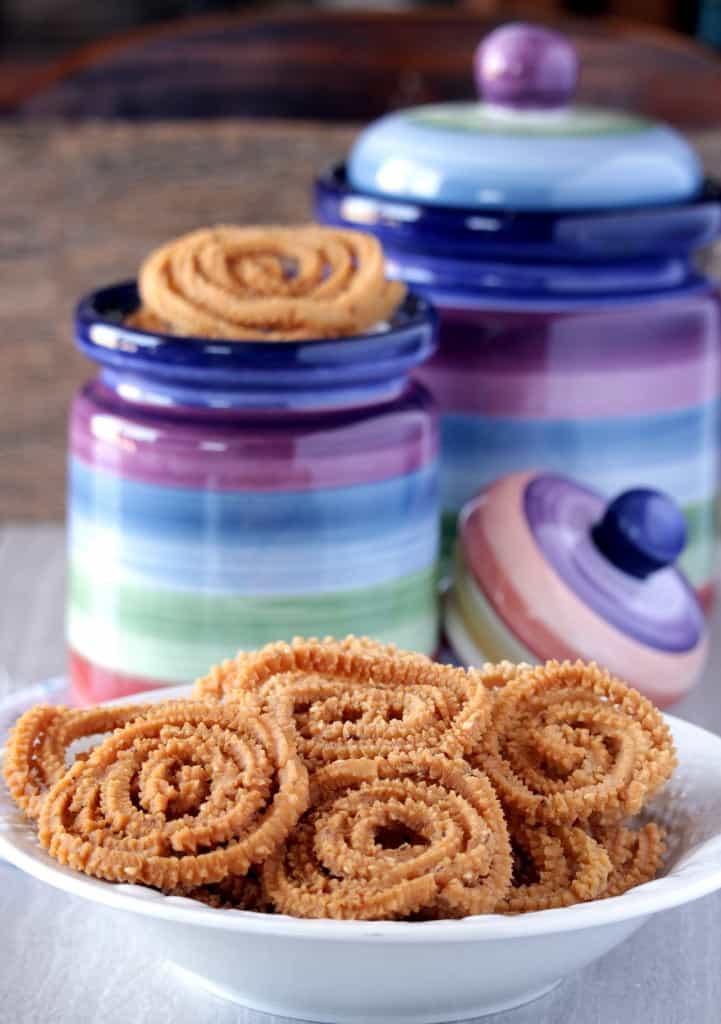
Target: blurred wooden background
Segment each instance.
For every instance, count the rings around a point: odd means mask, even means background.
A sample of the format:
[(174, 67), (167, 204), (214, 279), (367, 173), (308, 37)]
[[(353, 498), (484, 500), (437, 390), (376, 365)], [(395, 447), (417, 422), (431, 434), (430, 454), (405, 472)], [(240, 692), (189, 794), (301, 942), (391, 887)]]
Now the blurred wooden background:
[[(495, 12), (496, 2), (483, 1), (494, 13), (484, 13), (479, 10), (421, 9), (401, 13), (321, 10), (217, 15), (177, 21), (100, 42), (49, 64), (14, 102), (13, 113), (25, 117), (173, 119), (232, 117), (296, 117), (319, 121), (366, 122), (393, 108), (419, 103), (475, 97), (471, 61), (476, 43), (504, 19)], [(635, 110), (688, 128), (721, 124), (721, 60), (681, 35), (622, 19), (586, 19), (544, 15), (544, 21), (569, 33), (578, 49), (582, 70), (579, 98), (594, 103)]]
[[(126, 0), (120, 3), (100, 3), (96, 0), (0, 0), (0, 112), (7, 111), (35, 80), (37, 75), (55, 60), (89, 44), (137, 29), (203, 13), (223, 11), (241, 14), (264, 14), (275, 9), (287, 10), (289, 5), (272, 0)], [(712, 38), (716, 33), (716, 21), (721, 34), (721, 0), (520, 0), (436, 0), (437, 6), (470, 10), (488, 17), (507, 19), (519, 16), (544, 17), (573, 14), (581, 17), (616, 16), (689, 34), (707, 25)], [(294, 9), (362, 8), (364, 4), (346, 0), (295, 0)], [(368, 0), (365, 6), (370, 9), (421, 9), (428, 6), (427, 0)]]
[[(102, 284), (133, 276), (142, 257), (162, 240), (197, 226), (220, 221), (302, 221), (311, 216), (311, 182), (321, 168), (345, 155), (361, 122), (391, 106), (473, 94), (469, 58), (477, 40), (497, 21), (517, 11), (516, 5), (470, 0), (465, 10), (420, 10), (395, 14), (322, 11), (218, 15), (143, 29), (50, 63), (17, 87), (13, 115), (0, 120), (0, 482), (0, 520), (58, 520), (63, 516), (66, 420), (72, 391), (94, 371), (72, 348), (72, 309), (78, 296)], [(710, 172), (721, 176), (721, 60), (686, 37), (649, 24), (595, 18), (565, 21), (580, 48), (584, 67), (580, 94), (587, 100), (624, 106), (668, 119), (690, 134), (700, 148)], [(650, 18), (673, 15), (673, 3), (635, 5)], [(556, 23), (555, 4), (543, 3), (544, 17)]]

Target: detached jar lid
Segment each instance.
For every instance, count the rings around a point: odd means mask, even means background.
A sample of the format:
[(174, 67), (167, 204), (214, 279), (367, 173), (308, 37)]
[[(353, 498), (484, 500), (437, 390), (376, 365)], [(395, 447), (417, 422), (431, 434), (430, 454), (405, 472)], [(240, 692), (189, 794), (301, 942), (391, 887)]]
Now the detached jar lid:
[(571, 105), (578, 76), (578, 60), (572, 44), (560, 33), (526, 24), (512, 24), (494, 31), (476, 49), (475, 78), (482, 101), (431, 105), (403, 110), (380, 119), (363, 132), (353, 148), (348, 165), (349, 183), (356, 189), (383, 197), (465, 209), (576, 210), (682, 203), (696, 197), (702, 190), (703, 174), (697, 155), (681, 135), (666, 125), (621, 112)]
[(705, 617), (694, 590), (674, 564), (686, 543), (686, 523), (676, 504), (663, 493), (643, 488), (627, 491), (608, 504), (601, 495), (569, 479), (553, 474), (516, 473), (499, 479), (465, 507), (462, 517), (450, 610), (449, 634), (461, 619), (464, 637), (479, 653), (469, 658), (459, 649), (464, 660), (579, 658), (600, 662), (663, 704), (688, 689), (702, 666), (706, 643)]

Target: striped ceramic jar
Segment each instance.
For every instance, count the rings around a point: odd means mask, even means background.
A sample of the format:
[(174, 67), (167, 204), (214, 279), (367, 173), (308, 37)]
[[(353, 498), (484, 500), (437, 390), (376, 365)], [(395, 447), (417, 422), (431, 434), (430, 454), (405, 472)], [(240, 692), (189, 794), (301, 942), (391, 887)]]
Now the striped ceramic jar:
[(460, 508), (483, 488), (513, 472), (563, 473), (611, 498), (628, 488), (651, 487), (669, 494), (685, 513), (689, 539), (680, 564), (708, 611), (713, 601), (716, 573), (717, 511), (720, 487), (721, 329), (717, 286), (697, 270), (695, 252), (721, 232), (721, 190), (712, 183), (691, 203), (624, 210), (529, 212), (498, 208), (483, 215), (464, 209), (385, 199), (352, 188), (342, 166), (317, 179), (317, 216), (323, 223), (370, 229), (382, 242), (390, 271), (432, 300), (439, 314), (438, 352), (414, 373), (432, 392), (441, 414), (443, 553), (450, 562)]
[(364, 634), (430, 653), (437, 647), (438, 439), (434, 408), (423, 386), (408, 382), (408, 372), (432, 352), (433, 319), (425, 303), (410, 297), (389, 330), (365, 338), (274, 345), (207, 342), (145, 334), (119, 326), (119, 318), (136, 303), (135, 288), (125, 285), (98, 292), (78, 306), (77, 345), (102, 366), (100, 375), (77, 394), (71, 415), (69, 485), (69, 569), (68, 637), (74, 693), (80, 702), (116, 696), (157, 685), (189, 681), (234, 651), (297, 635)]
[(517, 307), (511, 310), (445, 305), (441, 311), (441, 350), (417, 375), (431, 388), (442, 412), (442, 453), (443, 536), (445, 551), (451, 551), (460, 507), (483, 487), (510, 473), (526, 470), (564, 473), (610, 497), (632, 487), (650, 486), (672, 495), (687, 519), (689, 540), (679, 564), (708, 607), (715, 577), (716, 524), (719, 489), (721, 354), (718, 297), (712, 288), (699, 288), (681, 295), (630, 302), (576, 304), (550, 310)]

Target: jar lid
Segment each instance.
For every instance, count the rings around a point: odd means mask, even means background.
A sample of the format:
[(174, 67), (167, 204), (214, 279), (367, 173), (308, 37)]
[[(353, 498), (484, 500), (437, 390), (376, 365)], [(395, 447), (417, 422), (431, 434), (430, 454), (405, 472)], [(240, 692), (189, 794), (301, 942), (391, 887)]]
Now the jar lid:
[(703, 185), (703, 173), (697, 155), (681, 135), (666, 125), (622, 112), (571, 104), (578, 76), (578, 60), (573, 46), (562, 34), (543, 28), (520, 23), (498, 28), (479, 45), (475, 58), (475, 79), (483, 101), (429, 105), (393, 113), (372, 124), (359, 137), (349, 158), (348, 175), (351, 186), (375, 195), (445, 207), (473, 209), (556, 210), (608, 209), (685, 202), (699, 195)]
[[(682, 572), (673, 565), (686, 544), (686, 522), (677, 505), (663, 493), (645, 488), (631, 489), (608, 503), (600, 494), (570, 479), (554, 474), (516, 473), (496, 481), (466, 506), (461, 516), (459, 563), (515, 640), (539, 659), (561, 656), (578, 657), (611, 665), (623, 650), (642, 660), (650, 658), (657, 674), (666, 666), (671, 676), (682, 671), (685, 658), (692, 669), (705, 642), (705, 617), (697, 597)], [(640, 668), (637, 664), (620, 667), (629, 678)]]

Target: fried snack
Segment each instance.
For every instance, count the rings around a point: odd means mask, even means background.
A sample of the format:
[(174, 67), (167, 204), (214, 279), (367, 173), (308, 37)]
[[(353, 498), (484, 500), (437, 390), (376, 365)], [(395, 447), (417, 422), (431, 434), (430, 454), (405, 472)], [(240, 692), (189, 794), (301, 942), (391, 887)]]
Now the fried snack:
[(602, 894), (604, 898), (623, 894), (630, 889), (655, 878), (662, 864), (665, 851), (665, 832), (656, 824), (651, 822), (636, 830), (621, 826), (600, 830), (595, 835), (609, 856), (612, 866), (612, 871)]
[[(213, 665), (207, 675), (196, 680), (191, 691), (192, 700), (218, 702), (232, 700), (237, 688), (237, 682), (247, 661), (253, 656), (253, 652), (239, 651), (233, 658), (225, 660), (218, 665)], [(238, 694), (242, 700), (243, 694)]]
[[(195, 682), (192, 693), (193, 699), (202, 700), (230, 700), (234, 698), (243, 698), (245, 693), (240, 681), (245, 670), (252, 661), (259, 657), (264, 658), (266, 648), (259, 651), (240, 651), (234, 657), (212, 667), (208, 674)], [(295, 637), (291, 644), (296, 645), (305, 643), (317, 645), (327, 651), (336, 653), (351, 652), (384, 655), (391, 657), (422, 659), (424, 655), (400, 649), (394, 644), (385, 644), (365, 636), (357, 637), (351, 634), (339, 641), (329, 636), (322, 639), (310, 638), (306, 641), (301, 637)]]
[(472, 748), (489, 722), (492, 699), (479, 673), (434, 663), (424, 656), (382, 648), (370, 642), (348, 638), (340, 644), (297, 639), (290, 643), (270, 644), (242, 663), (235, 679), (234, 694), (252, 694), (287, 727), (294, 730), (299, 753), (310, 767), (348, 758), (385, 756), (395, 753), (429, 750), (456, 758)]
[(186, 891), (180, 890), (173, 894), (197, 901), (215, 909), (232, 909), (264, 913), (273, 913), (273, 907), (263, 891), (261, 881), (257, 872), (252, 867), (246, 876), (229, 876), (220, 882), (199, 887)]
[(568, 824), (586, 821), (594, 816), (608, 823), (638, 812), (646, 800), (666, 782), (677, 763), (671, 735), (659, 711), (646, 699), (594, 664), (549, 662), (544, 666), (526, 669), (496, 692), (491, 724), (472, 761), (490, 777), (507, 812), (529, 823)]
[(612, 863), (604, 847), (579, 826), (529, 826), (515, 821), (509, 828), (514, 859), (513, 885), (496, 907), (496, 912), (514, 914), (567, 906), (597, 898), (606, 889), (612, 870)]
[(138, 283), (143, 305), (129, 325), (181, 335), (236, 340), (286, 341), (347, 336), (361, 333), (390, 318), (406, 296), (403, 284), (386, 280), (382, 245), (371, 235), (357, 231), (309, 225), (292, 228), (274, 227), (241, 227), (222, 225), (193, 232), (171, 241), (151, 254), (142, 265)]
[(412, 759), (405, 757), (347, 760), (320, 768), (311, 779), (311, 806), (284, 845), (264, 863), (262, 877), (265, 892), (279, 911), (301, 917), (376, 920), (409, 917), (460, 917), (492, 911), (510, 884), (512, 864), (505, 819), (487, 778), (470, 770), (465, 762), (420, 753)]
[(532, 666), (526, 663), (515, 664), (505, 660), (497, 663), (485, 663), (479, 670), (483, 682), (487, 689), (492, 691), (505, 687), (506, 684), (518, 678), (523, 672), (532, 668)]
[(141, 705), (75, 710), (62, 706), (40, 705), (30, 709), (17, 720), (4, 751), (3, 773), (12, 797), (29, 818), (34, 819), (38, 817), (43, 802), (48, 791), (66, 771), (68, 750), (79, 739), (110, 732), (125, 725), (149, 709)]
[(106, 880), (142, 883), (168, 892), (220, 882), (230, 875), (245, 875), (252, 864), (262, 861), (284, 840), (308, 804), (308, 775), (286, 733), (271, 716), (260, 713), (252, 704), (214, 705), (180, 701), (159, 706), (105, 739), (86, 759), (72, 766), (48, 792), (39, 817), (40, 843), (62, 864)]

